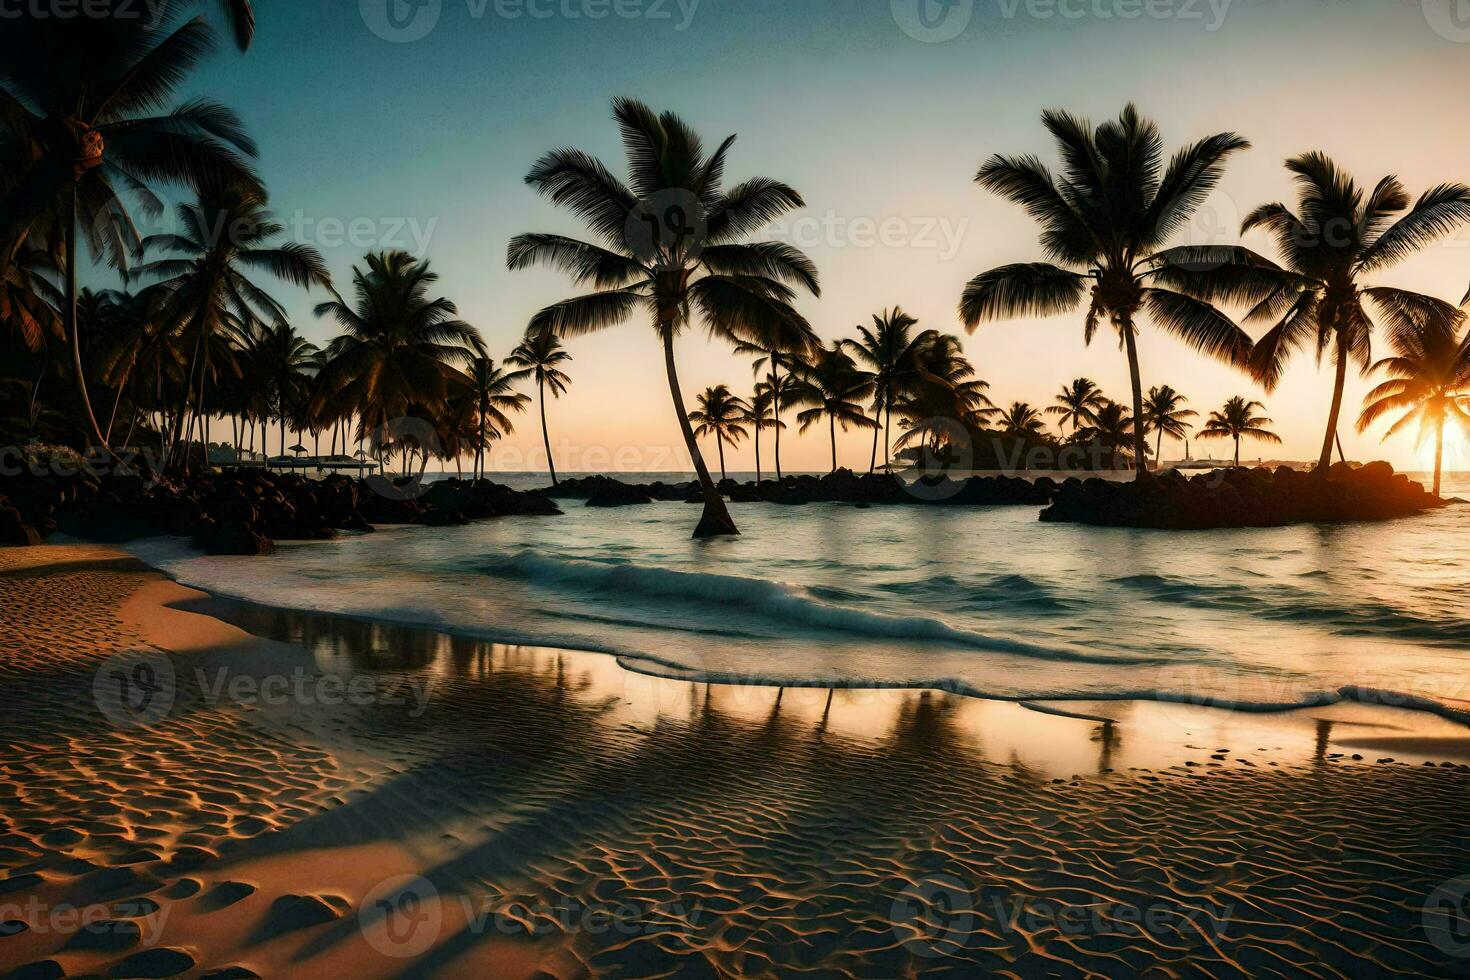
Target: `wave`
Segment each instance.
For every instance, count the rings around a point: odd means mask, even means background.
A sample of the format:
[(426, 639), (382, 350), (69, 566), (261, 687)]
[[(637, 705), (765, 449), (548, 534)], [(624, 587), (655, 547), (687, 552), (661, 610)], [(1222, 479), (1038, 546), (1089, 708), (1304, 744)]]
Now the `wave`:
[(558, 587), (705, 605), (736, 606), (764, 619), (819, 632), (834, 632), (887, 639), (944, 643), (1044, 660), (1139, 666), (1161, 666), (1174, 662), (1171, 658), (1117, 656), (1058, 646), (1047, 646), (958, 628), (934, 617), (900, 616), (866, 611), (823, 602), (804, 589), (779, 582), (712, 573), (687, 572), (651, 566), (557, 558), (527, 550), (511, 556), (478, 563), (476, 567), (485, 574)]

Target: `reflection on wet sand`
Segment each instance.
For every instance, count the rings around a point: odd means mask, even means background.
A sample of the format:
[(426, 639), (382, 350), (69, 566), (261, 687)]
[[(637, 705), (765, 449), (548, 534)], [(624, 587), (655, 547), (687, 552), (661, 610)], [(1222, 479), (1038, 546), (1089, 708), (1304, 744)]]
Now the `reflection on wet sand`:
[[(1029, 707), (919, 691), (752, 688), (654, 678), (624, 671), (613, 657), (491, 644), (455, 636), (209, 600), (132, 568), (77, 562), (24, 592), (0, 577), (12, 614), (0, 633), (17, 651), (0, 677), (0, 705), (28, 726), (0, 747), (0, 883), (26, 930), (0, 938), (0, 965), (53, 961), (70, 973), (137, 972), (128, 958), (146, 953), (187, 958), (201, 972), (235, 966), (265, 976), (685, 976), (1134, 975), (1454, 974), (1462, 964), (1423, 909), (1437, 888), (1470, 869), (1470, 843), (1458, 830), (1470, 769), (1353, 759), (1339, 740), (1456, 738), (1420, 730), (1416, 713), (1345, 704), (1276, 718), (1152, 703), (1108, 702)], [(180, 679), (176, 706), (155, 724), (128, 729), (100, 724), (89, 690), (97, 658), (133, 645), (165, 647)], [(143, 938), (105, 948), (47, 926), (63, 900), (146, 925)], [(298, 679), (285, 699), (259, 696), (273, 671)]]

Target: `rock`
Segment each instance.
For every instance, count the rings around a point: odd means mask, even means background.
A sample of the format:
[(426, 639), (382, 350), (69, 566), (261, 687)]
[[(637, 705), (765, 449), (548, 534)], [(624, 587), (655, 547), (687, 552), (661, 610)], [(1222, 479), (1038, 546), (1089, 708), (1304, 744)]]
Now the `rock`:
[(235, 518), (228, 518), (222, 521), (208, 523), (194, 536), (193, 545), (211, 555), (238, 555), (249, 556), (270, 554), (274, 549), (273, 541), (255, 527)]
[(19, 546), (29, 546), (41, 544), (42, 539), (40, 532), (26, 521), (19, 510), (7, 504), (0, 506), (0, 545)]
[(7, 980), (54, 980), (67, 976), (61, 965), (56, 960), (43, 960), (26, 964), (14, 970), (6, 975)]
[(28, 931), (30, 928), (29, 924), (22, 920), (14, 919), (8, 920), (0, 921), (0, 938), (14, 936)]

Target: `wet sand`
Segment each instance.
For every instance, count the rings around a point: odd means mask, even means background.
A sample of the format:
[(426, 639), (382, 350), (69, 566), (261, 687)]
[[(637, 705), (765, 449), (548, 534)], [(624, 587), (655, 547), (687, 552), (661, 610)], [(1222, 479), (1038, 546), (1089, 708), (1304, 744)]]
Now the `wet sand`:
[(524, 647), (220, 601), (173, 583), (118, 552), (89, 545), (0, 550), (0, 974), (34, 964), (31, 975), (656, 977), (771, 976), (1263, 976), (1463, 975), (1470, 970), (1470, 934), (1464, 916), (1470, 860), (1462, 813), (1470, 792), (1470, 729), (1423, 713), (1352, 703), (1265, 716), (1138, 701), (1025, 706), (918, 691), (779, 689), (696, 684), (626, 672), (612, 657)]

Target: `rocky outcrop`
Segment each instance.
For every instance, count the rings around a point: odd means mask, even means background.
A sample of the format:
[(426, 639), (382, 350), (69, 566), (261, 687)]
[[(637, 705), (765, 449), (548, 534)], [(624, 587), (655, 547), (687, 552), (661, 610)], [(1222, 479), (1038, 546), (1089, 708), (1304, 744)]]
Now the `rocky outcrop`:
[[(716, 484), (720, 494), (733, 503), (770, 503), (790, 505), (824, 502), (861, 504), (984, 505), (1042, 505), (1049, 502), (1057, 484), (1048, 478), (1033, 481), (1005, 476), (979, 476), (957, 481), (938, 476), (906, 482), (890, 474), (857, 474), (845, 468), (823, 476), (789, 475), (778, 481), (744, 482), (725, 479)], [(670, 484), (632, 484), (601, 476), (565, 480), (546, 492), (552, 496), (586, 499), (589, 506), (619, 506), (656, 500), (695, 503), (703, 502), (702, 493), (697, 482)]]
[(1142, 481), (1112, 482), (1099, 479), (1068, 480), (1058, 489), (1054, 503), (1040, 514), (1041, 520), (1107, 526), (1170, 529), (1197, 529), (1280, 526), (1303, 523), (1333, 523), (1386, 520), (1418, 513), (1447, 503), (1381, 461), (1355, 469), (1338, 463), (1323, 476), (1282, 467), (1275, 470), (1234, 468), (1187, 477), (1172, 471)]
[(473, 520), (516, 515), (555, 515), (562, 512), (544, 494), (515, 491), (489, 481), (446, 480), (420, 485), (353, 479), (338, 475), (319, 480), (255, 469), (236, 469), (201, 474), (179, 482), (136, 474), (98, 475), (72, 465), (59, 465), (44, 459), (33, 460), (23, 472), (0, 476), (0, 544), (36, 544), (56, 529), (87, 540), (118, 542), (159, 534), (184, 536), (211, 555), (252, 555), (269, 553), (277, 540), (327, 540), (342, 531), (371, 532), (375, 524), (457, 525)]

